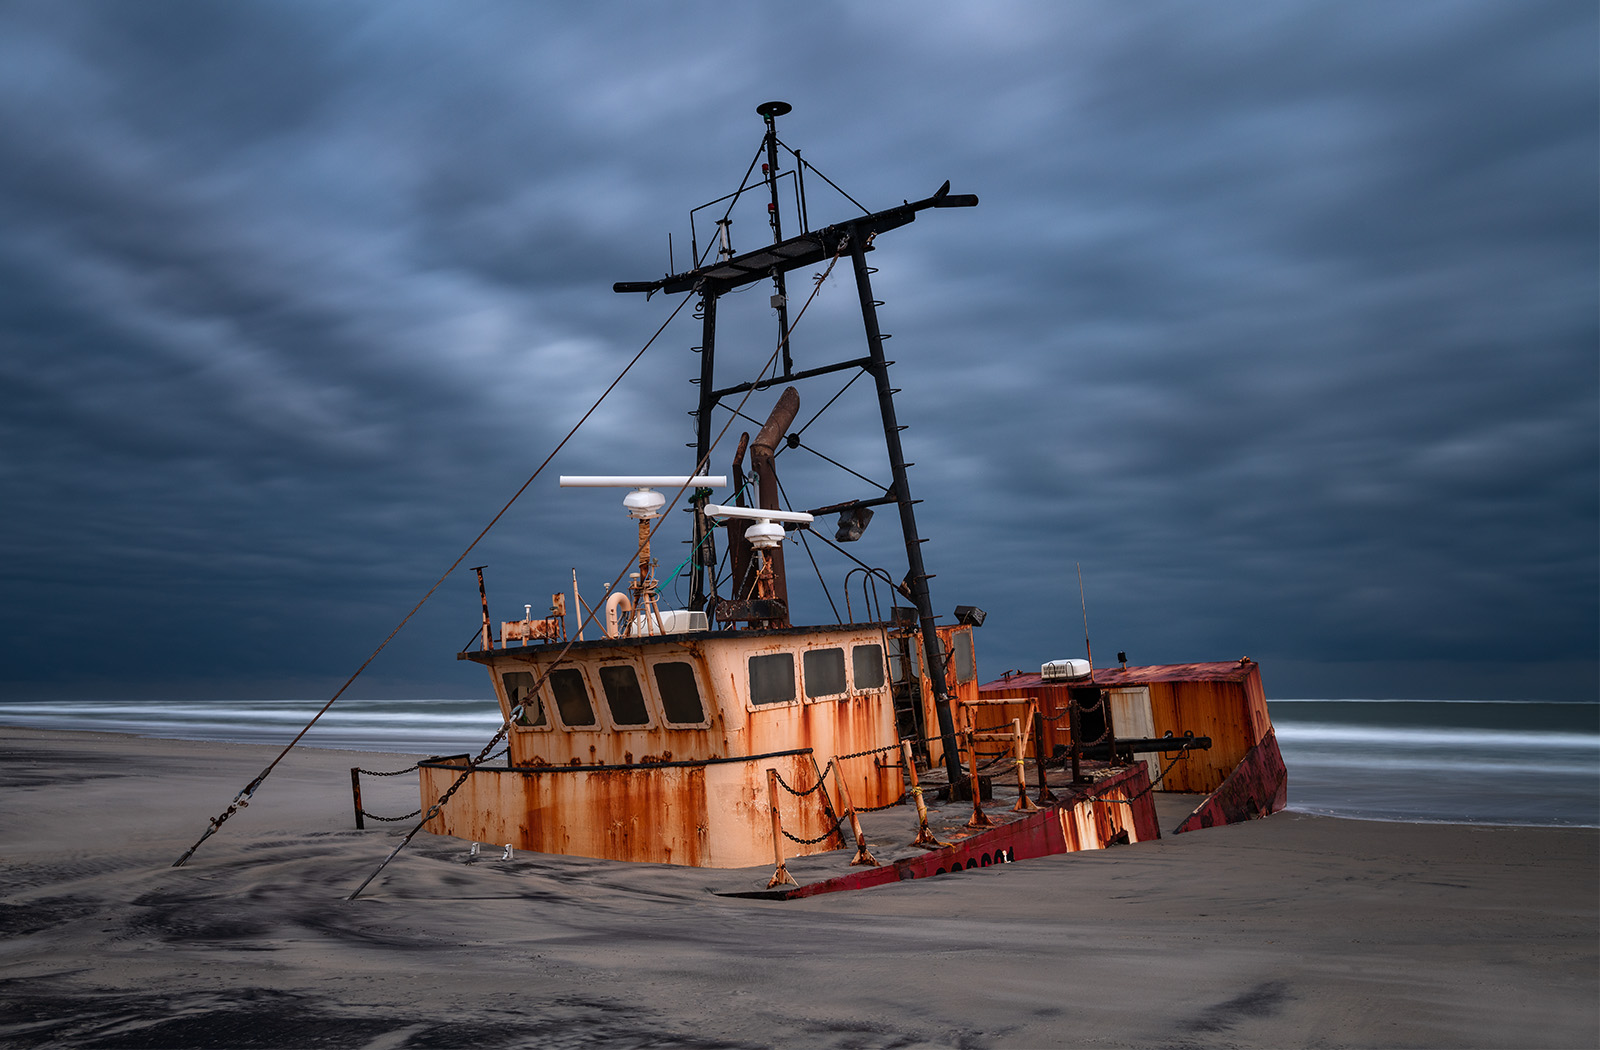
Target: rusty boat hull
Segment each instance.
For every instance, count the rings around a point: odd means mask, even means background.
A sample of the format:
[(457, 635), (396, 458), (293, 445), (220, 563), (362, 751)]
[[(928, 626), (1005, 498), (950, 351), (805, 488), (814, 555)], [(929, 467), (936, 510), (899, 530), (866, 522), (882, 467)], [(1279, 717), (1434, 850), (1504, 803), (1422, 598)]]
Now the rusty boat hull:
[[(935, 615), (896, 406), (867, 253), (880, 251), (885, 235), (929, 215), (977, 206), (976, 195), (952, 193), (949, 181), (927, 197), (813, 228), (804, 196), (806, 161), (779, 140), (774, 121), (791, 107), (769, 101), (756, 108), (765, 123), (761, 192), (748, 202), (773, 242), (740, 251), (732, 246), (732, 215), (752, 183), (717, 201), (716, 252), (702, 251), (691, 226), (692, 269), (648, 281), (618, 282), (618, 293), (691, 294), (700, 323), (691, 474), (563, 475), (563, 488), (631, 488), (621, 503), (639, 539), (596, 607), (563, 583), (544, 618), (493, 622), (481, 567), (479, 647), (456, 654), (487, 669), (504, 721), (505, 763), (488, 754), (436, 757), (418, 767), (426, 831), (521, 849), (623, 861), (738, 869), (772, 863), (775, 892), (799, 895), (940, 875), (987, 864), (1159, 838), (1155, 792), (1193, 792), (1206, 796), (1183, 829), (1263, 816), (1283, 807), (1287, 782), (1254, 662), (1081, 670), (1070, 660), (982, 684), (973, 636), (987, 614), (957, 605), (953, 624)], [(851, 271), (861, 312), (865, 355), (796, 362), (785, 274), (813, 267), (813, 298), (837, 269)], [(838, 513), (835, 549), (846, 557), (844, 616), (828, 593), (838, 624), (794, 626), (782, 544), (789, 533), (826, 539), (813, 525)], [(859, 397), (876, 403), (888, 475), (879, 482), (807, 446), (801, 435), (862, 376)], [(718, 305), (724, 297), (769, 282), (779, 332), (769, 359), (718, 363)], [(811, 451), (850, 476), (813, 511), (791, 507), (776, 471), (780, 451)], [(918, 853), (877, 865), (861, 829), (861, 814), (916, 804)], [(875, 511), (895, 509), (905, 552), (904, 570), (871, 566), (838, 547), (858, 539)], [(855, 846), (848, 873), (790, 889), (784, 860), (837, 850)], [(690, 525), (688, 558), (664, 581), (656, 580), (652, 540), (668, 518)], [(971, 804), (971, 826), (945, 845), (931, 831), (924, 791), (943, 791), (946, 805)], [(845, 380), (799, 427), (802, 382)], [(779, 185), (793, 186), (799, 233), (784, 234)], [(716, 448), (740, 417), (760, 426), (753, 442), (747, 433)], [(760, 423), (749, 400), (771, 390), (770, 414)], [(662, 609), (662, 594), (686, 588), (684, 609)], [(660, 435), (639, 433), (633, 449), (661, 448)], [(1032, 757), (1038, 800), (1032, 800), (1025, 767)], [(707, 474), (726, 455), (728, 475)]]

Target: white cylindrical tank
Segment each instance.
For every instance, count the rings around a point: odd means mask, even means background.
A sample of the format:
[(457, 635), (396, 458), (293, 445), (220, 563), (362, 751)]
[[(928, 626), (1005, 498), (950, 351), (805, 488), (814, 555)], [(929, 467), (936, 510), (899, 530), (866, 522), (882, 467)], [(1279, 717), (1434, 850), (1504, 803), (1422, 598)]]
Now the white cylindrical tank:
[(1041, 668), (1041, 680), (1046, 681), (1062, 681), (1088, 678), (1092, 670), (1090, 662), (1085, 659), (1061, 659), (1044, 663)]

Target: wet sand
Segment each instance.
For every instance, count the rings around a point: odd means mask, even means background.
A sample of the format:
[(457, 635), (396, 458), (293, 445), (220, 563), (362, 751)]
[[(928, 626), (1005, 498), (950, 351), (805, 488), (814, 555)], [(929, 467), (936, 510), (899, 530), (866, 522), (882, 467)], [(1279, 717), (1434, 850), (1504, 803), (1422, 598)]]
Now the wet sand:
[[(182, 870), (169, 867), (277, 748), (0, 728), (0, 1045), (8, 1047), (729, 1047), (1148, 1047), (1594, 1047), (1600, 1036), (1600, 831), (1370, 823), (1292, 814), (1135, 845), (788, 903), (721, 897), (708, 891), (765, 875), (632, 865), (493, 850), (469, 865), (467, 843), (421, 834), (355, 903), (343, 899), (390, 852), (404, 823), (353, 828), (348, 768), (400, 769), (416, 757), (297, 750)], [(367, 809), (399, 814), (417, 807), (414, 777), (362, 782)]]

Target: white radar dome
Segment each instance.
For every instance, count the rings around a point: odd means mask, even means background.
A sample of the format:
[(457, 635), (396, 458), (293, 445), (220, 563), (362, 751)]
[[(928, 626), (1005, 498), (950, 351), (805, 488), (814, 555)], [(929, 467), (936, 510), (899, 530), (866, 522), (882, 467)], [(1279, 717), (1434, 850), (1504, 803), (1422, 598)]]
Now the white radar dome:
[(784, 535), (784, 528), (779, 524), (769, 521), (758, 521), (747, 529), (744, 535), (754, 548), (761, 549), (775, 549), (782, 543)]
[(659, 492), (648, 488), (639, 488), (627, 493), (623, 502), (628, 515), (637, 519), (651, 519), (657, 517), (666, 501), (664, 496)]

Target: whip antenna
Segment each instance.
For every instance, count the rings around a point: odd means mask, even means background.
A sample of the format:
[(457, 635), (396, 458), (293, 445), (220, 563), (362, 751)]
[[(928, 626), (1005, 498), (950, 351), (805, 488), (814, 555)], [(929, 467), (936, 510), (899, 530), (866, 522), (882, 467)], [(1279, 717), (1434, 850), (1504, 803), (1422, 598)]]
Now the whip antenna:
[(1086, 654), (1090, 665), (1092, 681), (1093, 668), (1092, 649), (1090, 643), (1086, 606), (1081, 568), (1081, 563), (1075, 563), (1080, 590), (1080, 600), (1084, 626)]

